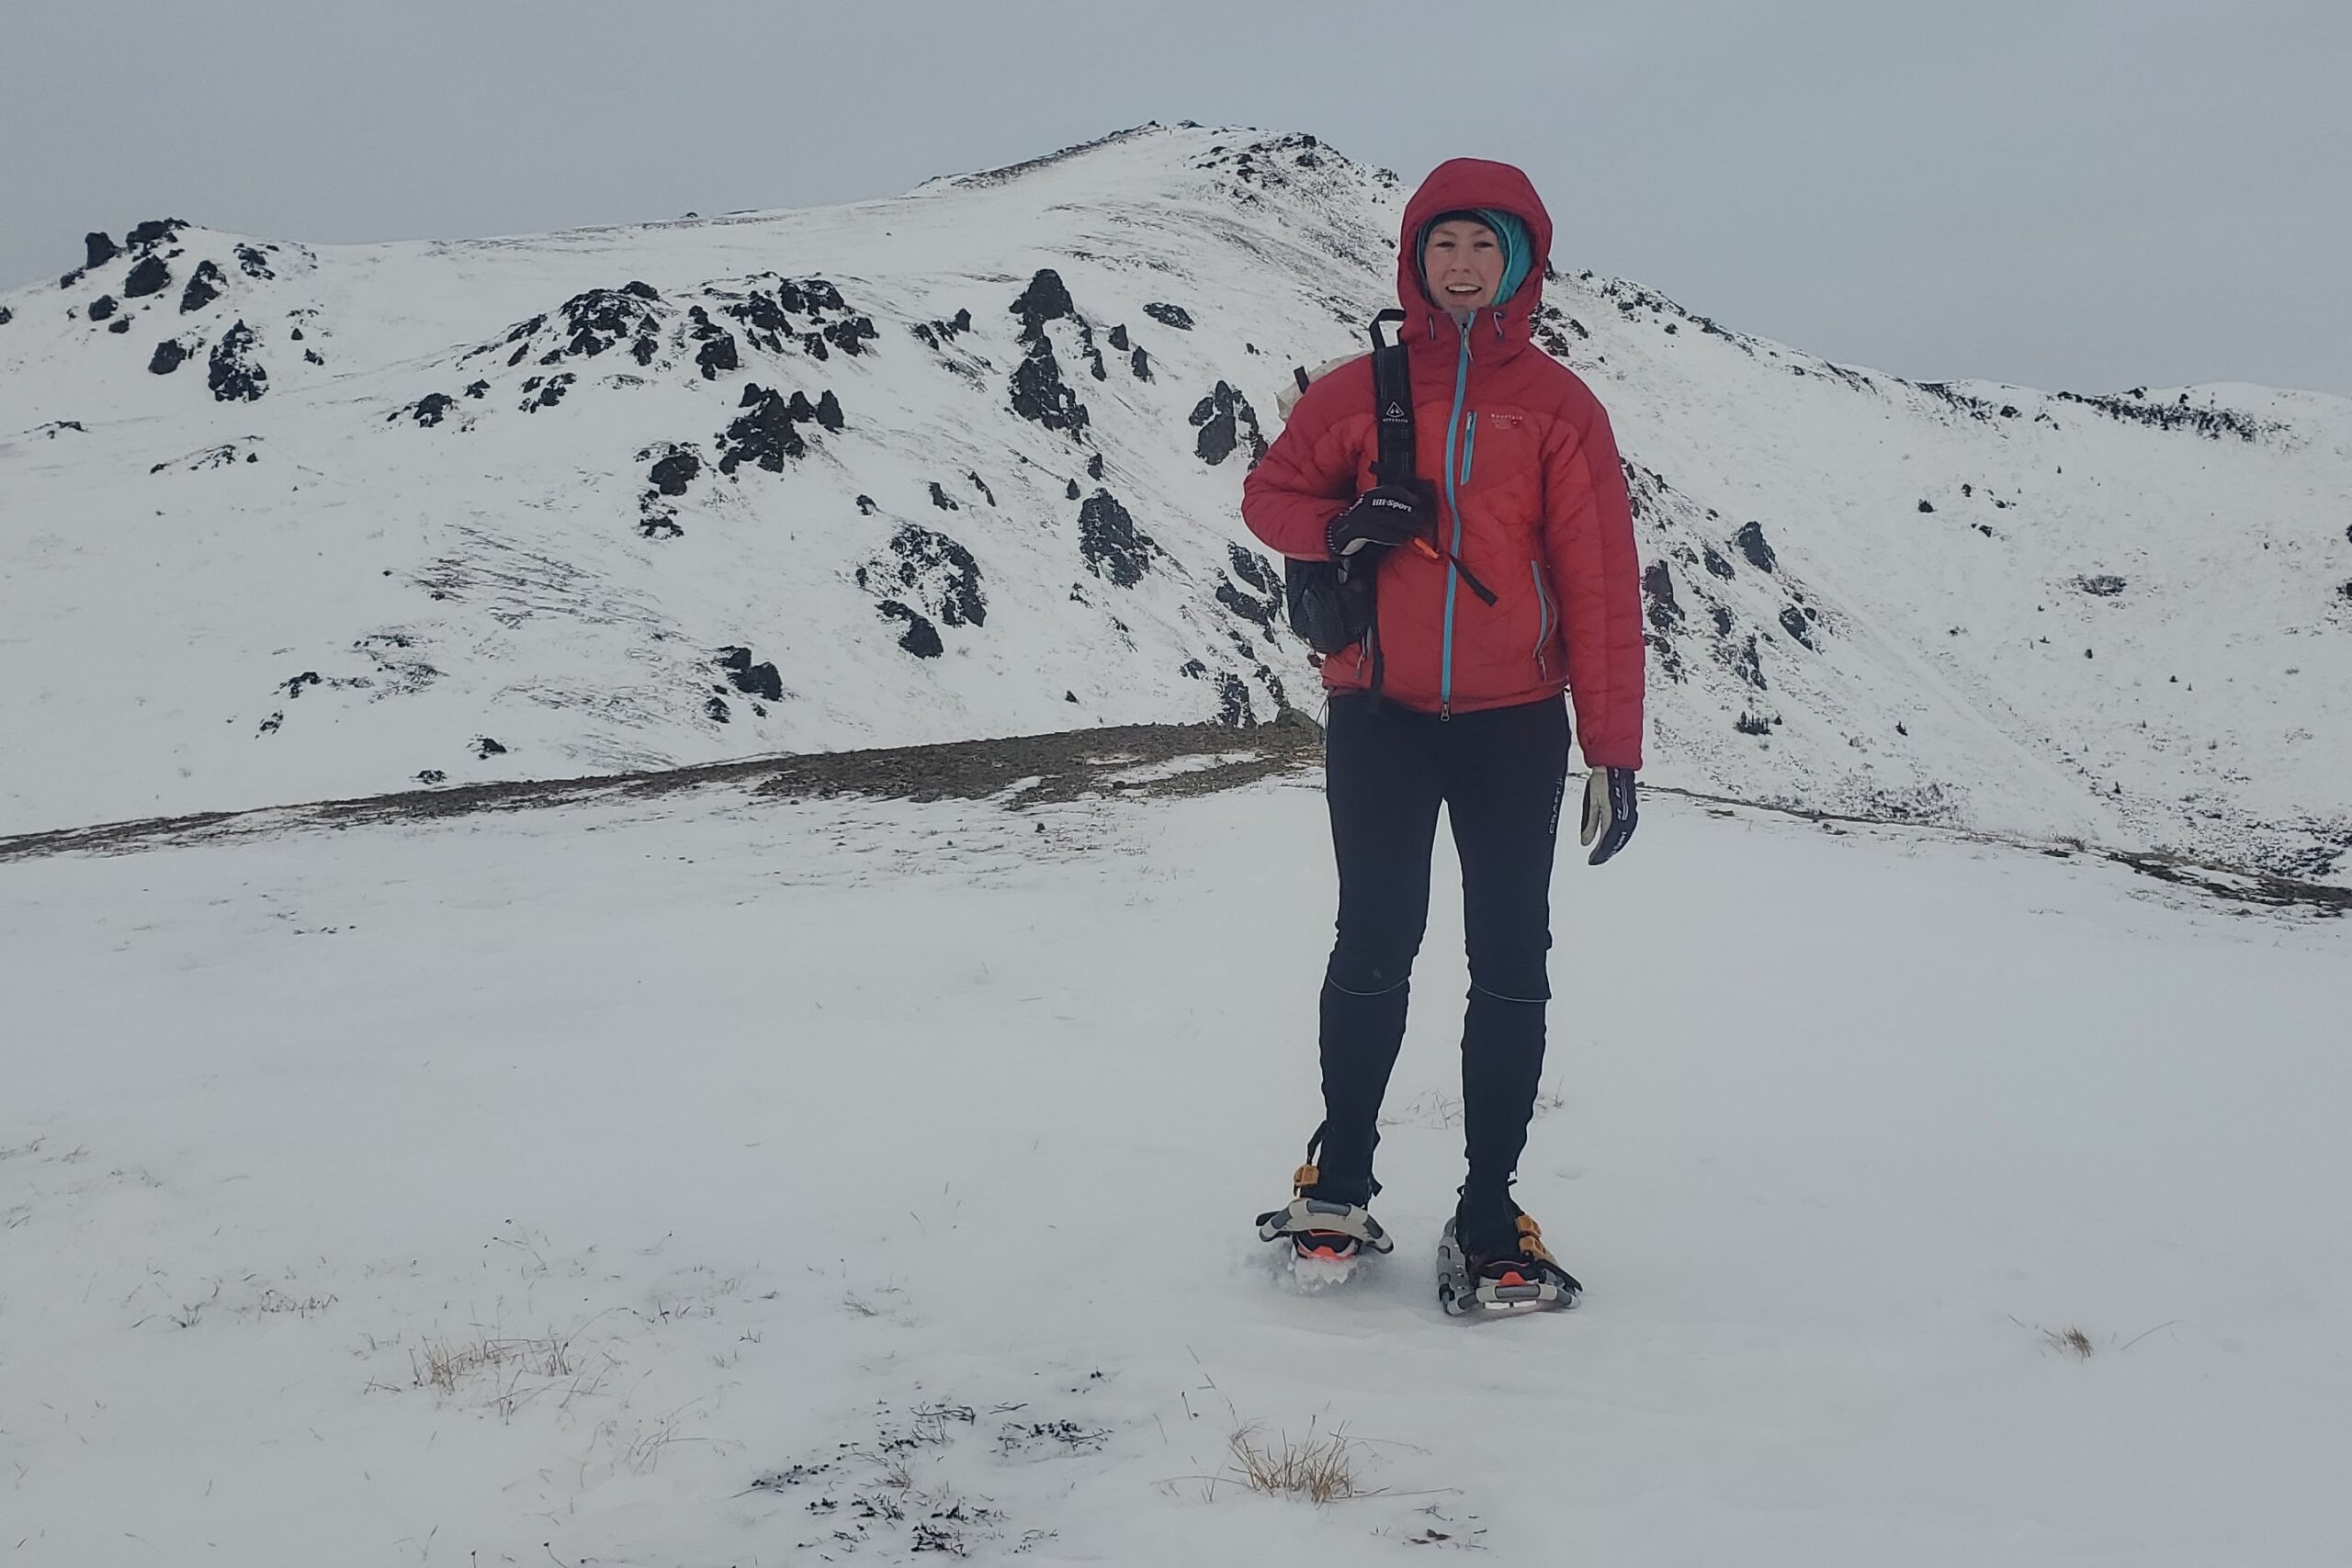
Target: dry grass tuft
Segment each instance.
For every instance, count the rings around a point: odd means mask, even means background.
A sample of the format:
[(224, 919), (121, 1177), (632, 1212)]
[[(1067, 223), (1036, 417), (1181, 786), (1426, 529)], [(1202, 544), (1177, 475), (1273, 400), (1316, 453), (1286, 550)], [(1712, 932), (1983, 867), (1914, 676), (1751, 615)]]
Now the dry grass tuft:
[(1324, 1435), (1311, 1427), (1306, 1438), (1295, 1441), (1281, 1436), (1267, 1440), (1254, 1424), (1237, 1428), (1229, 1439), (1230, 1462), (1240, 1482), (1251, 1491), (1275, 1496), (1296, 1496), (1321, 1505), (1379, 1495), (1382, 1489), (1362, 1486), (1356, 1475), (1358, 1447), (1341, 1429)]
[(2092, 1343), (2079, 1327), (2070, 1325), (2063, 1330), (2043, 1330), (2045, 1340), (2052, 1348), (2083, 1359), (2088, 1359), (2094, 1352)]
[(579, 1370), (569, 1336), (549, 1336), (536, 1337), (485, 1337), (469, 1342), (427, 1341), (420, 1353), (411, 1352), (415, 1385), (454, 1394), (462, 1380), (478, 1373), (499, 1373), (507, 1377), (526, 1376), (554, 1380), (572, 1377)]
[(2054, 1329), (2038, 1325), (2028, 1325), (2012, 1314), (2010, 1320), (2021, 1327), (2030, 1327), (2042, 1341), (2044, 1348), (2079, 1359), (2088, 1359), (2093, 1356), (2095, 1347), (2088, 1336), (2077, 1326), (2069, 1325), (2062, 1329)]

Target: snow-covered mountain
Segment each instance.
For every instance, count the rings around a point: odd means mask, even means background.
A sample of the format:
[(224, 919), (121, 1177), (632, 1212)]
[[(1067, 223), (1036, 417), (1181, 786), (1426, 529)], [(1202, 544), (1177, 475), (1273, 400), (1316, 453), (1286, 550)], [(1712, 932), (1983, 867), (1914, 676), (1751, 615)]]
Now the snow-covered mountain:
[[(488, 241), (309, 247), (158, 221), (89, 242), (84, 267), (0, 300), (0, 829), (737, 756), (1216, 716), (1247, 725), (1315, 698), (1304, 649), (1281, 623), (1277, 568), (1239, 523), (1237, 493), (1292, 367), (1346, 352), (1389, 292), (1400, 183), (1311, 139), (1184, 126), (1141, 128), (1012, 168), (937, 180), (892, 200)], [(1653, 777), (1697, 789), (1840, 811), (2192, 852), (2315, 878), (2340, 877), (2352, 814), (2352, 402), (2220, 386), (2083, 396), (1985, 384), (1917, 385), (1736, 333), (1635, 285), (1574, 270), (1577, 215), (1566, 210), (1539, 335), (1611, 408), (1636, 491), (1653, 638)]]

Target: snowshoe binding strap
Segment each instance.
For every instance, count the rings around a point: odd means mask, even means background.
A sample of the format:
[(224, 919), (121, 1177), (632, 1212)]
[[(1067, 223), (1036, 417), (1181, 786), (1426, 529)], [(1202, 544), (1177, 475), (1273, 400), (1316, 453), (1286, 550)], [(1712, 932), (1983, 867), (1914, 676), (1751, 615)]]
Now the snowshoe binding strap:
[(1290, 1237), (1301, 1256), (1311, 1256), (1315, 1247), (1329, 1247), (1335, 1257), (1349, 1256), (1361, 1249), (1383, 1254), (1393, 1250), (1394, 1242), (1364, 1206), (1301, 1196), (1283, 1208), (1258, 1215), (1258, 1230), (1261, 1240), (1272, 1242)]

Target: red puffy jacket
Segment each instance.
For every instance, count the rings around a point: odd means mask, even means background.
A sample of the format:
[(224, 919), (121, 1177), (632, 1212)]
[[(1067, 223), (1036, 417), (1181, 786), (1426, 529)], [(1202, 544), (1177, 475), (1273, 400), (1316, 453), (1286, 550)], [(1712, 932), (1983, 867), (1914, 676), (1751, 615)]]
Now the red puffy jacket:
[[(1439, 540), (1498, 600), (1491, 606), (1471, 592), (1453, 565), (1402, 547), (1386, 552), (1380, 568), (1377, 629), (1384, 695), (1411, 708), (1445, 715), (1532, 702), (1569, 690), (1585, 757), (1589, 766), (1639, 768), (1643, 733), (1644, 652), (1638, 562), (1624, 479), (1608, 420), (1596, 398), (1575, 374), (1529, 342), (1553, 229), (1527, 176), (1509, 164), (1459, 158), (1437, 167), (1408, 204), (1399, 244), (1398, 285), (1415, 400), (1418, 472), (1439, 497)], [(1283, 434), (1245, 482), (1241, 511), (1251, 532), (1285, 558), (1327, 559), (1327, 525), (1353, 497), (1373, 487), (1377, 443), (1369, 355), (1322, 377), (1302, 395)], [(1479, 207), (1511, 211), (1528, 225), (1534, 266), (1508, 300), (1459, 325), (1425, 295), (1416, 240), (1423, 225), (1442, 212)], [(1361, 643), (1324, 660), (1323, 683), (1334, 693), (1369, 689), (1374, 663)]]

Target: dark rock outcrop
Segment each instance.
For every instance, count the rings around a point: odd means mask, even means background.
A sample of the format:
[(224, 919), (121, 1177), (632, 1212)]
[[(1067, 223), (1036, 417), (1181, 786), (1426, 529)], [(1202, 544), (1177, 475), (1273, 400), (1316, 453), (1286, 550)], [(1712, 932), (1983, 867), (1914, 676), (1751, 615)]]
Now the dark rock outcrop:
[(1142, 307), (1146, 314), (1162, 324), (1180, 331), (1193, 331), (1194, 323), (1193, 317), (1182, 307), (1168, 302), (1150, 302)]
[(1669, 633), (1678, 628), (1684, 619), (1684, 613), (1676, 597), (1668, 563), (1661, 559), (1653, 561), (1643, 573), (1641, 583), (1647, 607), (1646, 616), (1652, 627), (1661, 633)]
[(526, 394), (520, 407), (523, 412), (534, 412), (553, 407), (560, 403), (571, 384), (576, 380), (576, 374), (570, 372), (561, 372), (548, 378), (533, 377), (524, 382), (521, 390)]
[(124, 281), (123, 292), (126, 299), (141, 298), (163, 291), (171, 282), (170, 269), (162, 258), (151, 254), (144, 257), (130, 269)]
[(944, 644), (936, 627), (929, 618), (899, 601), (885, 600), (877, 605), (878, 612), (886, 618), (905, 622), (906, 628), (899, 639), (899, 647), (919, 658), (939, 658), (944, 653)]
[(448, 395), (438, 391), (425, 395), (407, 411), (417, 424), (428, 427), (438, 425), (455, 405), (456, 400)]
[[(768, 471), (781, 473), (786, 460), (805, 457), (808, 446), (796, 427), (797, 421), (815, 418), (815, 410), (808, 405), (805, 395), (797, 393), (791, 400), (774, 389), (752, 382), (745, 387), (739, 407), (747, 410), (718, 439), (719, 471), (731, 476), (747, 460)], [(796, 403), (808, 411), (804, 414), (796, 414)]]
[(183, 315), (202, 309), (218, 300), (226, 285), (224, 275), (214, 262), (208, 259), (200, 262), (183, 290), (179, 309)]
[(114, 315), (118, 308), (118, 302), (112, 295), (102, 295), (92, 303), (86, 311), (87, 319), (94, 322), (106, 321)]
[(254, 333), (242, 319), (220, 337), (209, 356), (208, 384), (217, 400), (257, 400), (266, 393), (268, 377), (266, 368), (252, 357), (255, 341)]
[(1130, 513), (1107, 490), (1098, 490), (1081, 507), (1080, 524), (1081, 555), (1091, 571), (1118, 586), (1130, 587), (1138, 582), (1155, 557), (1163, 553), (1153, 539), (1136, 529)]
[(122, 253), (106, 231), (92, 231), (85, 235), (86, 258), (84, 270), (92, 270), (103, 265)]
[(714, 661), (728, 673), (730, 682), (739, 692), (770, 701), (780, 701), (783, 692), (779, 671), (773, 662), (753, 663), (752, 650), (742, 647), (729, 647), (720, 650)]
[(1250, 450), (1250, 466), (1254, 468), (1268, 448), (1257, 417), (1246, 397), (1220, 379), (1212, 393), (1203, 398), (1191, 412), (1190, 422), (1198, 431), (1195, 455), (1213, 466), (1221, 463), (1246, 440)]
[(1022, 339), (1028, 342), (1041, 341), (1043, 324), (1048, 321), (1075, 318), (1074, 301), (1058, 275), (1054, 269), (1041, 269), (1034, 275), (1030, 284), (1009, 308), (1023, 322)]
[(915, 600), (949, 626), (985, 625), (988, 605), (978, 563), (967, 548), (945, 534), (907, 524), (897, 531), (890, 542), (891, 559), (875, 561), (858, 571), (860, 587), (895, 590), (899, 598)]
[(1047, 429), (1077, 434), (1088, 428), (1091, 414), (1063, 378), (1061, 369), (1049, 341), (1040, 331), (1011, 378), (1011, 403), (1014, 412)]
[(148, 367), (151, 373), (160, 375), (169, 374), (176, 370), (189, 356), (189, 349), (176, 339), (159, 342), (152, 356)]
[(673, 446), (667, 454), (653, 462), (648, 473), (649, 481), (660, 494), (670, 496), (684, 495), (690, 483), (701, 473), (702, 461), (696, 451), (685, 446)]
[(1777, 556), (1765, 538), (1759, 522), (1748, 521), (1736, 535), (1733, 542), (1750, 563), (1761, 570), (1771, 572), (1776, 570)]

